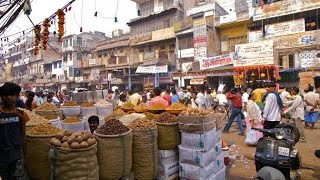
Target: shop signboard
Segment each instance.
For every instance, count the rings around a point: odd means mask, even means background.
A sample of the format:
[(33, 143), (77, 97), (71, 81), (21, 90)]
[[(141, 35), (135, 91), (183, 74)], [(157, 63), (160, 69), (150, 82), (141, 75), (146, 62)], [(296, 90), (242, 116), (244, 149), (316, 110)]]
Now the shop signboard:
[(292, 34), (298, 33), (305, 32), (305, 20), (303, 19), (297, 19), (299, 20), (295, 20), (286, 22), (277, 23), (273, 24), (265, 25), (265, 37), (270, 37), (287, 35)]
[(112, 83), (110, 84), (123, 84), (123, 82), (121, 78), (112, 78), (110, 82)]
[(161, 66), (138, 66), (138, 69), (137, 67), (136, 73), (148, 74), (161, 73), (167, 73), (168, 71), (168, 65), (165, 65)]
[(206, 19), (204, 18), (201, 19), (193, 21), (193, 25), (194, 33), (193, 31), (194, 45), (194, 57), (195, 61), (199, 61), (199, 60), (207, 57), (207, 46), (206, 48), (207, 42), (207, 34)]
[(301, 62), (301, 68), (305, 68), (318, 67), (320, 66), (320, 51), (318, 50), (315, 50), (311, 51), (302, 51), (299, 55)]
[(288, 48), (301, 47), (313, 45), (319, 45), (320, 43), (320, 30), (315, 30), (317, 31), (309, 31), (301, 33), (294, 34), (285, 36), (278, 37), (274, 37), (274, 44), (276, 49), (283, 49)]
[(237, 45), (235, 46), (234, 65), (235, 67), (242, 66), (265, 65), (263, 64), (274, 64), (273, 48), (273, 44), (274, 44), (272, 40), (266, 40), (268, 41), (263, 41), (252, 43), (243, 44)]
[(231, 54), (227, 54), (218, 56), (211, 57), (204, 59), (200, 60), (200, 70), (204, 70), (211, 69), (222, 66), (228, 65), (233, 63), (233, 53), (229, 53)]
[(258, 30), (256, 31), (249, 31), (248, 34), (248, 42), (250, 43), (259, 42), (257, 41), (262, 41), (263, 39), (263, 32), (262, 30)]
[(253, 18), (254, 21), (270, 18), (282, 16), (297, 13), (307, 11), (319, 8), (320, 4), (320, 0), (283, 0), (281, 1), (275, 2), (270, 4), (266, 4), (261, 8), (256, 8)]

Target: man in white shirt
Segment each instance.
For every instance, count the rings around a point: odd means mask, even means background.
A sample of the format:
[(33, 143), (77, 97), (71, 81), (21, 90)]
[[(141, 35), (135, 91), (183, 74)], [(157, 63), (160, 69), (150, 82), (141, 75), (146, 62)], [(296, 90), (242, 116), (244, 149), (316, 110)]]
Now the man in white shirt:
[(228, 101), (225, 94), (224, 94), (220, 91), (216, 92), (218, 93), (216, 97), (219, 104), (220, 105), (225, 105), (229, 102)]
[(282, 101), (285, 107), (286, 105), (287, 107), (287, 102), (290, 101), (291, 101), (291, 97), (290, 92), (291, 92), (291, 88), (287, 87), (282, 91), (282, 93), (280, 95)]
[(266, 98), (265, 105), (263, 112), (263, 120), (264, 128), (267, 129), (272, 129), (276, 127), (280, 122), (281, 118), (281, 113), (283, 106), (283, 104), (279, 94), (275, 91), (276, 87), (276, 84), (272, 82), (270, 82), (267, 86), (266, 88), (268, 93)]
[(295, 100), (287, 102), (289, 107), (283, 112), (285, 113), (289, 113), (292, 119), (293, 118), (295, 120), (295, 124), (298, 129), (299, 129), (300, 135), (302, 141), (305, 141), (305, 136), (304, 129), (302, 121), (304, 121), (304, 117), (305, 113), (304, 108), (304, 102), (302, 98), (299, 93), (299, 88), (295, 87), (293, 88), (292, 89), (292, 93), (295, 97), (296, 96)]
[(247, 93), (247, 89), (244, 87), (241, 88), (242, 99), (242, 103), (243, 111), (247, 111), (247, 104), (249, 100), (249, 94)]
[(319, 94), (314, 92), (314, 88), (313, 86), (309, 86), (308, 88), (308, 92), (304, 95), (304, 100), (306, 104), (305, 125), (307, 129), (308, 128), (309, 128), (311, 123), (311, 128), (313, 129), (316, 122), (318, 122), (318, 112)]
[(197, 95), (197, 99), (198, 99), (200, 104), (201, 104), (202, 107), (207, 107), (206, 102), (205, 96), (204, 93), (204, 88), (202, 87), (201, 86), (200, 90)]

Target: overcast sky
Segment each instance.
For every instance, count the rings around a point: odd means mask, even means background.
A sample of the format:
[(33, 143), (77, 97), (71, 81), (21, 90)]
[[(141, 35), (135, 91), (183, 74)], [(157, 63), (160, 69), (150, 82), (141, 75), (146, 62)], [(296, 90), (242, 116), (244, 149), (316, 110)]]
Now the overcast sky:
[[(137, 16), (136, 4), (130, 0), (119, 0), (119, 6), (117, 15), (118, 19), (118, 23), (114, 23), (114, 18), (116, 11), (117, 4), (118, 0), (96, 0), (96, 5), (98, 13), (98, 17), (94, 17), (95, 9), (95, 0), (76, 0), (72, 5), (71, 11), (66, 12), (66, 35), (72, 34), (76, 34), (80, 33), (80, 27), (82, 21), (82, 27), (84, 32), (93, 31), (99, 31), (104, 32), (107, 34), (111, 34), (112, 31), (116, 29), (128, 29), (130, 28), (125, 24)], [(71, 0), (31, 0), (32, 11), (30, 16), (34, 23), (38, 23), (43, 21), (46, 18), (55, 12), (57, 9), (62, 7)], [(17, 20), (13, 24), (4, 35), (4, 36), (32, 27), (32, 25), (28, 19), (24, 14), (21, 14)], [(52, 33), (54, 30), (54, 25), (49, 29)], [(103, 17), (113, 17), (108, 19), (104, 19)], [(10, 40), (9, 41), (13, 40), (13, 36)]]

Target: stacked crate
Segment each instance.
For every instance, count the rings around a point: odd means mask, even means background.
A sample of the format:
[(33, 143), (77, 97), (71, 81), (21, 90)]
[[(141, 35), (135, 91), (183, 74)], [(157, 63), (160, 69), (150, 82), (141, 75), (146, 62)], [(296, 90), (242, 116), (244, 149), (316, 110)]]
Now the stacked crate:
[(213, 113), (205, 116), (185, 116), (179, 115), (179, 126), (181, 133), (181, 144), (179, 147), (179, 175), (181, 179), (214, 180), (225, 180), (225, 172), (224, 157), (221, 151), (221, 129), (217, 129), (216, 122), (214, 118)]

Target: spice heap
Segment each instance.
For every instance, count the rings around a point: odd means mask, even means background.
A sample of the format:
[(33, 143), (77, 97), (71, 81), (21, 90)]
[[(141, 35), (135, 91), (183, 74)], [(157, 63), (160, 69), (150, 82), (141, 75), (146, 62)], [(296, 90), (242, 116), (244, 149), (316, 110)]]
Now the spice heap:
[(75, 117), (70, 117), (65, 119), (64, 118), (63, 123), (77, 123), (81, 122), (79, 118)]
[(200, 110), (196, 108), (188, 108), (187, 110), (182, 112), (181, 115), (190, 116), (203, 116), (213, 113), (213, 110), (211, 109), (202, 109)]
[(144, 103), (142, 103), (138, 105), (133, 108), (136, 112), (144, 112), (148, 111), (148, 106)]
[(87, 103), (89, 102), (85, 103), (83, 103), (82, 102), (81, 107), (87, 108), (90, 107), (94, 107), (94, 104), (92, 103)]
[(109, 105), (111, 103), (105, 100), (100, 100), (95, 104), (98, 105)]
[(166, 109), (169, 110), (187, 110), (187, 107), (185, 106), (183, 106), (185, 105), (179, 102), (177, 102), (172, 104)]
[(115, 110), (112, 115), (118, 116), (122, 117), (121, 116), (127, 115), (127, 113), (126, 113), (122, 110), (119, 108)]
[(47, 103), (45, 103), (41, 105), (34, 110), (38, 111), (36, 110), (45, 111), (59, 111), (59, 108), (52, 104), (45, 102)]
[(146, 119), (151, 120), (153, 120), (159, 117), (161, 115), (157, 114), (155, 114), (148, 112), (143, 113), (146, 115)]
[(124, 109), (132, 109), (134, 106), (135, 105), (130, 102), (128, 102), (126, 103), (121, 107)]
[(51, 120), (58, 119), (58, 117), (54, 115), (41, 115), (41, 117), (46, 118), (44, 119)]
[(68, 101), (64, 103), (63, 106), (78, 106), (78, 105), (76, 101)]
[(164, 104), (160, 103), (156, 103), (152, 106), (150, 106), (149, 110), (155, 110), (153, 111), (161, 110), (165, 110), (166, 108)]
[(145, 119), (140, 119), (136, 120), (129, 125), (128, 127), (135, 131), (144, 131), (150, 129), (156, 128), (157, 127), (155, 123), (152, 121)]
[(67, 149), (69, 148), (74, 149), (78, 149), (87, 148), (95, 144), (96, 144), (96, 140), (92, 134), (89, 134), (85, 132), (79, 132), (73, 133), (73, 134), (68, 131), (63, 132), (65, 133), (58, 133), (55, 138), (52, 138), (50, 143), (52, 146), (59, 147)]
[(26, 124), (27, 126), (38, 125), (36, 124), (46, 123), (50, 123), (50, 121), (49, 120), (42, 117), (30, 111), (24, 109), (20, 109), (20, 108), (18, 109), (24, 111), (27, 115), (29, 119)]
[(105, 135), (113, 135), (122, 134), (128, 132), (130, 129), (125, 126), (118, 120), (114, 119), (110, 119), (110, 120), (96, 130), (97, 133)]
[(155, 122), (164, 123), (174, 123), (178, 122), (178, 117), (174, 115), (170, 114), (172, 113), (165, 112), (161, 114), (160, 115), (159, 117), (155, 119)]
[(42, 124), (37, 125), (34, 127), (32, 127), (28, 132), (27, 130), (27, 134), (34, 135), (55, 135), (61, 132), (62, 132), (62, 130), (55, 127), (50, 124), (46, 124), (42, 123)]

